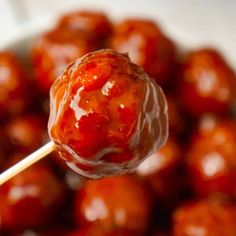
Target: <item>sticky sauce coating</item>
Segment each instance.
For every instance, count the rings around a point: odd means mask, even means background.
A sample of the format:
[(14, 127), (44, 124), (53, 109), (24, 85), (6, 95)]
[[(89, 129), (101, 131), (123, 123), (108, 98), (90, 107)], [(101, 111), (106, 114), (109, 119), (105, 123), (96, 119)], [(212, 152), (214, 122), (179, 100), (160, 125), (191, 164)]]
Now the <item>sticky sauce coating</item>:
[(51, 139), (56, 143), (59, 152), (61, 156), (73, 170), (82, 175), (91, 178), (101, 178), (101, 177), (127, 173), (133, 170), (148, 156), (154, 152), (165, 143), (168, 135), (167, 107), (164, 95), (160, 87), (151, 79), (147, 75), (141, 68), (130, 61), (127, 55), (117, 53), (112, 50), (108, 49), (88, 54), (69, 65), (62, 75), (54, 82), (50, 92), (50, 117), (48, 126)]

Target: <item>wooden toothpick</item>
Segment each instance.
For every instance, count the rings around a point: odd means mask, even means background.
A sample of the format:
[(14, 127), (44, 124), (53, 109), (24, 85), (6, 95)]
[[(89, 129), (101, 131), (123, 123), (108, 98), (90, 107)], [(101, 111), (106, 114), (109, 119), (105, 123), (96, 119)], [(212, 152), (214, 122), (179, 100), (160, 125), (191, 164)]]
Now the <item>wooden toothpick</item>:
[(51, 141), (49, 142), (34, 152), (29, 155), (25, 158), (13, 166), (11, 167), (1, 174), (0, 175), (0, 186), (10, 179), (17, 175), (17, 174), (21, 172), (41, 159), (50, 153), (55, 149), (55, 145), (54, 142)]

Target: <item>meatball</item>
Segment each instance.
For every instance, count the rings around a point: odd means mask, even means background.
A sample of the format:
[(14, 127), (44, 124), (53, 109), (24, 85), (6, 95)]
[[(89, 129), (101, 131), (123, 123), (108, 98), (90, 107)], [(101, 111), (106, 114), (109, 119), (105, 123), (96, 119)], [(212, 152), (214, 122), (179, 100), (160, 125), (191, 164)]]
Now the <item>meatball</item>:
[(62, 199), (63, 194), (62, 186), (59, 181), (53, 173), (50, 168), (41, 164), (38, 164), (31, 167), (15, 177), (1, 186), (0, 191), (0, 201), (1, 223), (1, 227), (8, 230), (9, 229), (14, 230), (18, 229), (34, 227), (42, 225), (48, 223), (52, 217), (55, 210), (59, 205)]
[(6, 116), (18, 114), (26, 108), (29, 103), (31, 94), (26, 92), (29, 86), (29, 83), (24, 72), (20, 63), (16, 57), (12, 53), (8, 52), (0, 52), (0, 116)]
[(145, 232), (148, 226), (150, 214), (151, 201), (147, 189), (131, 176), (125, 175), (115, 177), (105, 178), (101, 180), (87, 182), (83, 188), (77, 192), (75, 210), (76, 218), (78, 225), (90, 225), (94, 228), (104, 231), (111, 231), (116, 229), (125, 230), (129, 230), (137, 232)]
[(140, 163), (144, 159), (155, 151), (165, 143), (168, 133), (167, 110), (165, 98), (163, 93), (159, 86), (151, 79), (147, 76), (141, 68), (131, 63), (129, 59), (126, 55), (120, 54), (108, 49), (88, 54), (72, 63), (60, 77), (56, 80), (51, 89), (50, 96), (50, 117), (48, 126), (50, 138), (54, 141), (60, 154), (65, 160), (71, 168), (81, 175), (91, 178), (97, 178), (126, 173), (135, 169)]
[(232, 197), (236, 197), (236, 145), (235, 147), (236, 139), (236, 125), (235, 121), (225, 120), (219, 120), (213, 117), (206, 116), (200, 121), (198, 130), (194, 134), (187, 156), (188, 169), (191, 177), (193, 186), (196, 192), (201, 196), (206, 196), (219, 193)]
[(39, 147), (43, 142), (44, 135), (46, 135), (43, 122), (38, 115), (34, 114), (25, 114), (14, 118), (6, 125), (5, 130), (6, 135), (10, 143), (11, 147), (11, 149), (18, 150), (19, 152), (23, 152), (32, 151)]
[(58, 75), (60, 75), (66, 67), (68, 63), (89, 52), (97, 49), (97, 46), (94, 40), (89, 37), (81, 32), (73, 31), (69, 29), (55, 29), (51, 31), (44, 34), (36, 40), (33, 46), (32, 53), (32, 60), (34, 68), (36, 80), (38, 83), (39, 87), (43, 92), (48, 93), (51, 85)]
[(131, 61), (143, 67), (146, 72), (152, 77), (161, 85), (173, 84), (173, 79), (172, 74), (175, 62), (175, 46), (171, 40), (165, 36), (154, 22), (146, 20), (140, 19), (127, 19), (116, 26), (111, 41), (111, 47), (115, 50), (122, 53), (128, 53), (131, 59)]
[(202, 114), (208, 112), (219, 114), (223, 114), (227, 113), (235, 98), (236, 90), (236, 78), (235, 74), (222, 56), (219, 52), (213, 49), (206, 49), (208, 48), (198, 50), (188, 53), (184, 62), (182, 66), (179, 81), (179, 88), (180, 96), (185, 107), (188, 112), (194, 116), (198, 117)]
[(97, 12), (89, 11), (82, 10), (82, 11), (71, 12), (67, 14), (64, 15), (59, 21), (58, 27), (61, 28), (69, 28), (73, 30), (81, 31), (85, 33), (90, 35), (97, 40), (103, 40), (109, 37), (112, 32), (112, 27), (111, 23), (105, 14), (101, 12)]
[(236, 228), (235, 224), (236, 214), (236, 209), (235, 205), (232, 205), (215, 202), (206, 201), (206, 200), (204, 201), (200, 201), (192, 202), (180, 207), (174, 212), (173, 221), (173, 235), (176, 236), (223, 236), (221, 235), (228, 236), (232, 236), (236, 235)]

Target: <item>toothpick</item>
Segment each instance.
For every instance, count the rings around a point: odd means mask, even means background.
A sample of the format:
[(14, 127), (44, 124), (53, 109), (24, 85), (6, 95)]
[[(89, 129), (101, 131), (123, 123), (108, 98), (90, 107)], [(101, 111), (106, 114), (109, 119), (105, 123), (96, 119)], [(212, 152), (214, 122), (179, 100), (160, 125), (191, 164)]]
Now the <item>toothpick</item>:
[(0, 175), (0, 186), (10, 179), (12, 178), (24, 170), (38, 161), (43, 158), (50, 153), (55, 149), (55, 145), (54, 142), (51, 141), (49, 142), (34, 152), (29, 155), (25, 158), (13, 166), (11, 167), (1, 174)]

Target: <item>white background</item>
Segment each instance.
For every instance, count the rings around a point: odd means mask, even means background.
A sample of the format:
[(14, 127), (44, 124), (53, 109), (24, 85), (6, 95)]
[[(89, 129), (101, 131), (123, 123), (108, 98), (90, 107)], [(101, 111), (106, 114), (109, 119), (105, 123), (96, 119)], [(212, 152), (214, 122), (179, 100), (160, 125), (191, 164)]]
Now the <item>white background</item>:
[(0, 0), (0, 29), (1, 31), (0, 42), (9, 39), (20, 25), (39, 18), (43, 18), (63, 12), (71, 9), (90, 8), (103, 10), (110, 15), (115, 17), (136, 16), (134, 15), (144, 16), (156, 19), (169, 35), (173, 37), (176, 41), (192, 47), (198, 47), (204, 45), (213, 45), (221, 49), (231, 63), (236, 69), (236, 0)]

